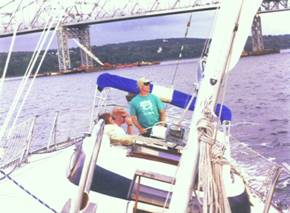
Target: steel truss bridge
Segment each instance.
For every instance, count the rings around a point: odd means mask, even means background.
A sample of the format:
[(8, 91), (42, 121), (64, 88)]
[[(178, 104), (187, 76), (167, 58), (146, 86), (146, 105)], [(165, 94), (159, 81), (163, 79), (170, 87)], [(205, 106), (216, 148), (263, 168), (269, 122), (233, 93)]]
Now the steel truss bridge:
[[(0, 2), (0, 37), (7, 37), (13, 35), (14, 31), (17, 31), (17, 34), (24, 34), (43, 31), (43, 29), (52, 29), (57, 28), (58, 55), (59, 59), (59, 70), (66, 70), (71, 68), (68, 44), (68, 39), (75, 38), (79, 40), (80, 44), (90, 50), (90, 43), (89, 26), (94, 24), (118, 21), (141, 18), (166, 15), (184, 13), (213, 10), (218, 9), (220, 4), (218, 0), (121, 0), (72, 0), (68, 1), (58, 0), (6, 0)], [(259, 13), (264, 13), (290, 10), (289, 0), (264, 0), (260, 8)], [(260, 17), (257, 15), (254, 20), (252, 28), (253, 51), (262, 51), (264, 48), (263, 43)], [(94, 66), (92, 60), (85, 52), (81, 50), (81, 63), (86, 67)], [(53, 23), (50, 25), (47, 23)]]

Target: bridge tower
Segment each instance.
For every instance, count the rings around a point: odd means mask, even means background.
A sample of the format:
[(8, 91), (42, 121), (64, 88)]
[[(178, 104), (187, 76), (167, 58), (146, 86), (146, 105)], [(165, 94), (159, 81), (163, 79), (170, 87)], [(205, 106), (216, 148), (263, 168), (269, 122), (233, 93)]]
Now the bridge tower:
[(263, 36), (262, 31), (261, 20), (260, 15), (257, 14), (254, 18), (252, 26), (252, 51), (255, 53), (263, 52), (264, 50)]
[(71, 69), (71, 64), (69, 52), (68, 43), (68, 34), (65, 27), (59, 27), (59, 29), (57, 31), (57, 38), (58, 52), (58, 56), (59, 70), (62, 71), (68, 70)]
[[(64, 27), (60, 27), (57, 32), (58, 55), (59, 69), (61, 71), (68, 70), (72, 68), (71, 65), (70, 55), (69, 53), (68, 40), (73, 38), (78, 39), (79, 43), (83, 45), (86, 49), (91, 50), (90, 42), (89, 25), (82, 25), (84, 26)], [(85, 69), (88, 69), (93, 67), (93, 62), (91, 58), (81, 49), (80, 48), (81, 62), (81, 67)]]

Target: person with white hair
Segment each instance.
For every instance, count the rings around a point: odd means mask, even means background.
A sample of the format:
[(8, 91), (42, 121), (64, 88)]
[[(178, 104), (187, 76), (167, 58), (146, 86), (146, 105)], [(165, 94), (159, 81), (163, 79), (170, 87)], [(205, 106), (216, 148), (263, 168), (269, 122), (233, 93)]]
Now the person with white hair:
[(165, 107), (162, 101), (156, 96), (150, 93), (150, 80), (143, 77), (137, 81), (137, 85), (139, 90), (139, 94), (134, 97), (130, 102), (130, 112), (133, 124), (137, 127), (141, 135), (148, 137), (150, 136), (153, 125), (159, 124), (164, 125), (165, 123), (166, 115), (165, 111)]
[(112, 116), (115, 124), (119, 125), (117, 126), (122, 126), (123, 124), (127, 125), (127, 134), (132, 134), (133, 124), (131, 118), (126, 110), (122, 107), (114, 107), (112, 111)]
[[(110, 141), (111, 144), (118, 145), (126, 145), (124, 146), (132, 145), (136, 139), (136, 137), (132, 135), (126, 133), (122, 127), (118, 124), (115, 121), (112, 115), (113, 113), (117, 116), (119, 116), (120, 112), (120, 109), (116, 109), (116, 111), (114, 111), (111, 113), (107, 112), (103, 113), (98, 116), (98, 119), (103, 119), (105, 123), (104, 132), (104, 137), (109, 137)], [(128, 128), (131, 128), (132, 124), (128, 124)], [(130, 121), (130, 119), (127, 120)]]

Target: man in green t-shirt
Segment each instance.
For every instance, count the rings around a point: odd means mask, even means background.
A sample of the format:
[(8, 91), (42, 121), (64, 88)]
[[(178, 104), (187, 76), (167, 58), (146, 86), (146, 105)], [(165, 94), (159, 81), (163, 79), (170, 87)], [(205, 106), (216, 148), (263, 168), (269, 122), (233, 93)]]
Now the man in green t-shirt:
[(132, 117), (132, 121), (134, 124), (138, 129), (141, 135), (146, 136), (150, 136), (151, 130), (152, 127), (156, 124), (160, 122), (160, 124), (164, 125), (166, 115), (165, 114), (165, 109), (164, 105), (158, 97), (150, 93), (150, 82), (149, 80), (144, 78), (140, 78), (137, 82), (138, 87), (139, 91), (139, 94), (137, 95), (131, 100), (130, 105), (130, 113)]

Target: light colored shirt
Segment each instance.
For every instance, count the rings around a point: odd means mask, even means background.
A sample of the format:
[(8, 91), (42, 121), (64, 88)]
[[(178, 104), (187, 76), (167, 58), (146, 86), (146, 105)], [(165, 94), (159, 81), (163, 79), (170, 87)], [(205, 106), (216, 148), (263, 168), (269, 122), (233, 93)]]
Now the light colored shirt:
[(126, 135), (126, 132), (121, 127), (116, 124), (106, 124), (104, 128), (104, 134), (105, 134), (111, 137), (111, 136), (116, 135)]

